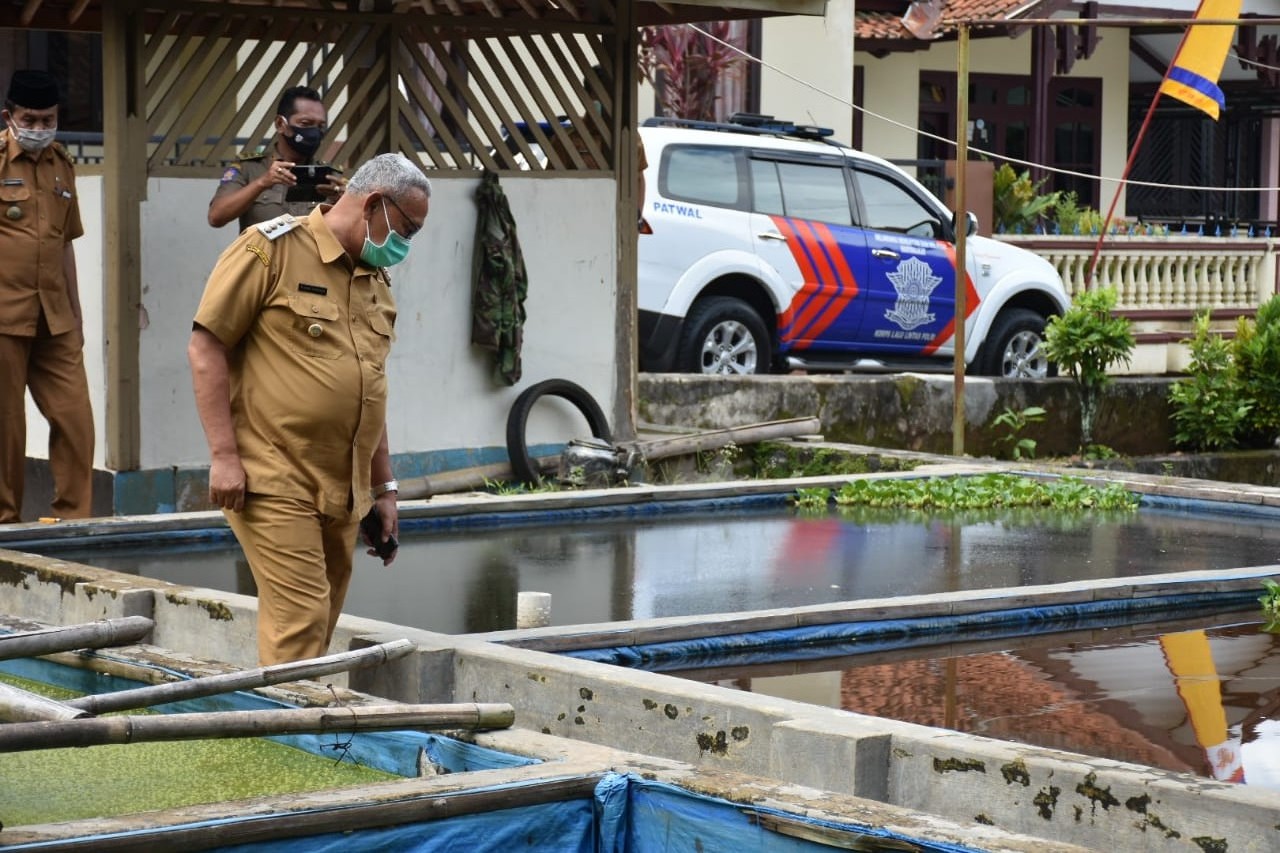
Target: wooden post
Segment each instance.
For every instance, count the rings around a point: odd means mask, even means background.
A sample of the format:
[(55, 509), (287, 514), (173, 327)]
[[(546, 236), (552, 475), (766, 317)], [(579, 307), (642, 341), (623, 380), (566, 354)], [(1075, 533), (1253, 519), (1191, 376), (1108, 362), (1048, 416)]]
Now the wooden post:
[(89, 718), (65, 721), (11, 723), (0, 727), (0, 753), (42, 749), (160, 741), (270, 736), (286, 734), (399, 730), (480, 729), (508, 728), (514, 721), (514, 709), (508, 704), (465, 703), (434, 705), (391, 705), (368, 707), (233, 711), (184, 714), (147, 714)]
[(622, 0), (615, 5), (616, 15), (611, 41), (607, 46), (613, 67), (611, 74), (613, 91), (612, 133), (614, 142), (614, 177), (617, 184), (617, 243), (615, 341), (615, 390), (612, 423), (612, 433), (616, 439), (625, 441), (635, 437), (637, 419), (636, 385), (638, 372), (637, 258), (638, 254), (637, 199), (637, 119), (639, 35), (636, 22), (636, 0)]
[(106, 364), (106, 466), (118, 471), (139, 469), (141, 458), (139, 328), (142, 247), (140, 205), (145, 196), (147, 171), (146, 87), (139, 61), (143, 54), (139, 19), (133, 2), (125, 1), (102, 5), (104, 126), (103, 251)]
[(407, 655), (416, 648), (410, 640), (401, 640), (337, 654), (254, 669), (101, 694), (83, 696), (66, 702), (66, 706), (98, 714), (144, 707), (310, 678), (322, 675), (380, 664)]
[(956, 267), (954, 289), (953, 429), (953, 456), (964, 455), (964, 431), (966, 422), (964, 393), (965, 363), (964, 358), (967, 285), (968, 281), (966, 252), (968, 220), (966, 204), (966, 183), (968, 152), (969, 53), (969, 25), (962, 21), (958, 25), (957, 123), (956, 139), (957, 145), (955, 240)]
[(0, 660), (32, 657), (83, 648), (98, 648), (130, 644), (140, 640), (150, 633), (155, 624), (150, 618), (139, 616), (130, 616), (71, 626), (52, 628), (6, 635), (0, 635)]

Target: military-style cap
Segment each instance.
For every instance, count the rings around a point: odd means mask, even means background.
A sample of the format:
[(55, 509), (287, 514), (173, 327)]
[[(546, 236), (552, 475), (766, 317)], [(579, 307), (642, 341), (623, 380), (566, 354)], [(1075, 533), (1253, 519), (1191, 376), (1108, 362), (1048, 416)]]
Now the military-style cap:
[(7, 100), (20, 107), (39, 110), (57, 106), (59, 102), (59, 91), (55, 78), (46, 71), (29, 69), (24, 69), (13, 72), (8, 92)]

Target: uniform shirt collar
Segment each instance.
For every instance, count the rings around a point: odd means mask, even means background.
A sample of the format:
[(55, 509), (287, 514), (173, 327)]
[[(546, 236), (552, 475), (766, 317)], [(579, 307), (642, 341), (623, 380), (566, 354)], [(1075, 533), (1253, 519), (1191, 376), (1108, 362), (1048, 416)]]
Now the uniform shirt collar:
[(313, 209), (308, 216), (309, 227), (316, 240), (321, 260), (326, 264), (332, 263), (345, 256), (346, 252), (328, 226), (323, 214), (332, 205), (322, 204)]

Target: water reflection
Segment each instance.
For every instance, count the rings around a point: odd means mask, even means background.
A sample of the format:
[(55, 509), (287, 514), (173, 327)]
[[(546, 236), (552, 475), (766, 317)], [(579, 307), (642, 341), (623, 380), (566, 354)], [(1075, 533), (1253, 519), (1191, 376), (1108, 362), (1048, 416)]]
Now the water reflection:
[(779, 675), (777, 668), (760, 667), (702, 673), (700, 679), (763, 694), (818, 703), (862, 713), (1244, 783), (1280, 789), (1280, 638), (1261, 629), (1261, 623), (1250, 622), (1098, 642), (1072, 642), (1052, 638), (1022, 641), (1014, 648), (968, 655), (918, 651), (913, 658), (871, 663), (852, 658), (812, 665), (799, 673)]
[[(934, 516), (870, 509), (805, 518), (781, 508), (607, 520), (584, 519), (553, 525), (500, 525), (462, 529), (406, 529), (399, 560), (387, 570), (359, 551), (346, 609), (351, 614), (450, 633), (482, 632), (514, 627), (516, 593), (524, 589), (552, 594), (552, 623), (559, 625), (811, 605), (867, 598), (1270, 564), (1280, 562), (1280, 528), (1263, 520), (1155, 510), (1117, 516), (1063, 514), (1050, 510)], [(112, 547), (105, 538), (93, 538), (89, 546), (34, 549), (57, 557), (190, 585), (253, 594), (252, 579), (233, 540), (214, 545)]]

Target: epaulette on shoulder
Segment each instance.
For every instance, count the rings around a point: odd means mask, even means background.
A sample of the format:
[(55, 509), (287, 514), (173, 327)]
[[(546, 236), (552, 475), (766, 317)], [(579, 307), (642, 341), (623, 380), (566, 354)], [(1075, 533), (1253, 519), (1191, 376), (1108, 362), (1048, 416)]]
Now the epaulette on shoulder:
[(255, 226), (259, 232), (272, 241), (287, 233), (297, 227), (300, 220), (290, 214), (286, 213), (272, 219), (259, 223)]
[(266, 150), (265, 146), (260, 146), (255, 149), (245, 149), (237, 155), (239, 160), (256, 160), (263, 159), (266, 155)]
[(58, 155), (68, 162), (74, 165), (74, 159), (70, 153), (62, 143), (56, 141), (49, 147)]

